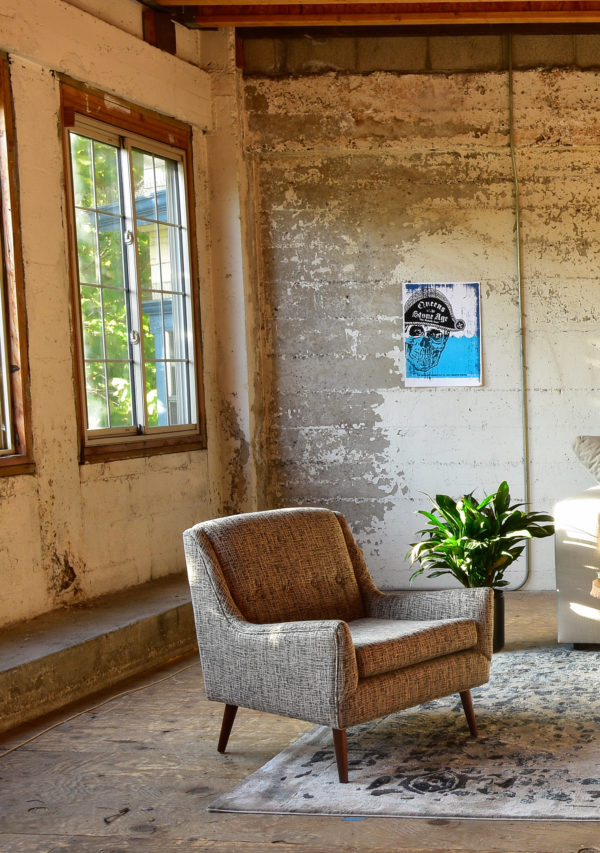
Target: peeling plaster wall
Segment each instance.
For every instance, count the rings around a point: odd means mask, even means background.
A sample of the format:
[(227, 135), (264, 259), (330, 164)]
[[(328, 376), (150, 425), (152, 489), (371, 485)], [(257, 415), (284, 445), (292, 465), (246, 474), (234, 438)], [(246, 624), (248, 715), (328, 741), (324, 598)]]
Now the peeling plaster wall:
[[(183, 54), (176, 57), (156, 50), (141, 40), (141, 6), (131, 0), (112, 2), (110, 11), (98, 0), (80, 0), (72, 5), (61, 0), (3, 0), (0, 11), (0, 48), (9, 54), (16, 126), (30, 374), (35, 474), (0, 478), (0, 578), (0, 626), (50, 610), (184, 569), (181, 530), (215, 513), (230, 498), (219, 444), (220, 410), (224, 405), (216, 372), (206, 379), (209, 450), (79, 466), (74, 388), (69, 275), (62, 152), (59, 124), (60, 91), (56, 72), (62, 72), (95, 87), (193, 124), (194, 154), (205, 359), (215, 365), (215, 310), (211, 287), (224, 290), (212, 272), (207, 206), (211, 182), (207, 177), (207, 153), (203, 135), (213, 122), (212, 80), (200, 66), (228, 65), (230, 46), (227, 33), (203, 36), (177, 31)], [(241, 287), (241, 271), (232, 264), (228, 288)], [(220, 369), (229, 370), (225, 354)]]
[[(404, 557), (420, 523), (415, 511), (429, 505), (424, 493), (492, 490), (506, 477), (516, 500), (524, 495), (520, 315), (515, 236), (515, 193), (509, 145), (508, 76), (506, 70), (463, 70), (438, 74), (423, 66), (432, 49), (420, 40), (384, 55), (410, 57), (415, 73), (357, 73), (362, 39), (352, 40), (352, 46), (319, 44), (313, 51), (338, 63), (339, 72), (314, 73), (322, 69), (298, 38), (292, 43), (246, 42), (252, 58), (246, 79), (246, 151), (254, 173), (258, 247), (256, 282), (261, 314), (264, 391), (263, 465), (267, 505), (325, 505), (345, 512), (378, 582), (384, 587), (407, 587), (410, 570)], [(516, 70), (514, 78), (514, 134), (520, 191), (531, 497), (532, 508), (551, 510), (556, 501), (594, 484), (570, 450), (575, 435), (599, 432), (600, 380), (600, 121), (600, 74), (597, 69), (567, 68)], [(404, 388), (401, 289), (402, 281), (481, 281), (484, 385), (480, 388)], [(532, 548), (530, 588), (555, 588), (553, 542), (547, 539)], [(499, 67), (507, 55), (499, 38), (476, 54)], [(478, 52), (457, 38), (442, 54), (467, 59)], [(526, 567), (520, 561), (510, 575), (513, 584), (522, 581)], [(545, 53), (564, 49), (546, 37)], [(285, 56), (294, 74), (286, 73)]]

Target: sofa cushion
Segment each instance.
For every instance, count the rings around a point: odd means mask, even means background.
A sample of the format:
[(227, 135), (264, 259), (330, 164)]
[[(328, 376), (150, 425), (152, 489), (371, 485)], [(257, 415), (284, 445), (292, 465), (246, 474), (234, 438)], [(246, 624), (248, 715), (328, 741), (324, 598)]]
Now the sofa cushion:
[(393, 620), (372, 618), (360, 618), (349, 623), (349, 628), (355, 647), (359, 678), (373, 676), (474, 647), (477, 643), (477, 629), (475, 620), (461, 618), (430, 621)]

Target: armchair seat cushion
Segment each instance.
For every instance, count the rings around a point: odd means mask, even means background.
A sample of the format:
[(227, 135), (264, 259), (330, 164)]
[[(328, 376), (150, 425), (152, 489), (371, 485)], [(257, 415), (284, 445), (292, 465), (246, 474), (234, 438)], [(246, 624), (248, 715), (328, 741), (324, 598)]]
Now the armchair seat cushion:
[(459, 618), (430, 621), (395, 620), (371, 618), (359, 618), (348, 623), (355, 649), (359, 678), (374, 676), (475, 647), (478, 641), (476, 621), (469, 619)]

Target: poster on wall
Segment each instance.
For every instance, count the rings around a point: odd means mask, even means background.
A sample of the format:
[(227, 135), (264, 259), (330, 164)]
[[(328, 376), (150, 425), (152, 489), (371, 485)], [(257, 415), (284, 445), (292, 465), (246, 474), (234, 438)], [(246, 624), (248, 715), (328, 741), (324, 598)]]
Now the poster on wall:
[(480, 286), (478, 282), (457, 283), (403, 283), (404, 347), (406, 367), (405, 385), (409, 387), (448, 386), (477, 386), (482, 384), (480, 309)]

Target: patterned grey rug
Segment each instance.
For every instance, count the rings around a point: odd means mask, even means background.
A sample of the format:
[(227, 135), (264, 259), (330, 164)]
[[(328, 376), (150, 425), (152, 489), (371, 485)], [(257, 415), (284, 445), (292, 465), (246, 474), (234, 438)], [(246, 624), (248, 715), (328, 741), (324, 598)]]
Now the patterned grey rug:
[(596, 650), (575, 651), (565, 647), (499, 653), (493, 657), (491, 683), (472, 691), (480, 738), (470, 739), (459, 696), (439, 700), (348, 730), (349, 784), (339, 785), (330, 731), (322, 726), (308, 733), (208, 807), (211, 811), (369, 816), (568, 820), (600, 820), (600, 656)]

